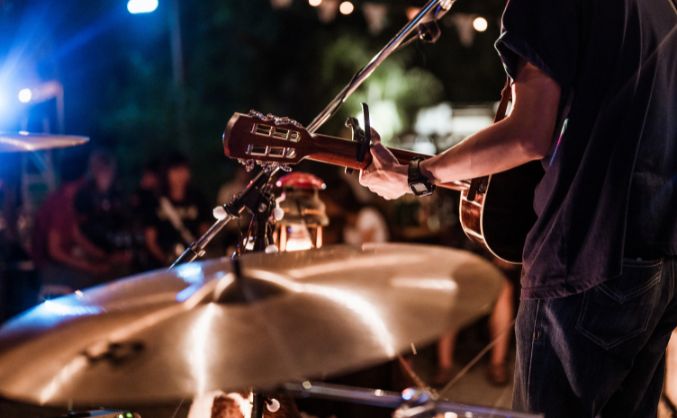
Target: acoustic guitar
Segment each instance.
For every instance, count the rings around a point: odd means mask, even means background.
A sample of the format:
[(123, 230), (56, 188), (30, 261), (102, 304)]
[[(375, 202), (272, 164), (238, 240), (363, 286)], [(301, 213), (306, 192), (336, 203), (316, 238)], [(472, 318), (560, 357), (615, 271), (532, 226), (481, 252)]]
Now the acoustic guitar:
[[(435, 184), (439, 187), (461, 191), (459, 214), (463, 230), (470, 239), (482, 245), (498, 258), (511, 263), (520, 263), (522, 251), (527, 233), (535, 221), (535, 215), (532, 206), (534, 188), (543, 173), (540, 164), (533, 162), (502, 173), (474, 180)], [(249, 114), (236, 113), (230, 118), (223, 136), (224, 155), (244, 163), (255, 162), (264, 165), (292, 166), (306, 159), (327, 164), (359, 170), (366, 168), (370, 162), (369, 154), (362, 160), (358, 158), (360, 145), (355, 141), (327, 135), (309, 133), (302, 125), (288, 118), (283, 118), (253, 112)], [(431, 156), (397, 148), (388, 148), (401, 164), (406, 164), (414, 158), (427, 158)]]

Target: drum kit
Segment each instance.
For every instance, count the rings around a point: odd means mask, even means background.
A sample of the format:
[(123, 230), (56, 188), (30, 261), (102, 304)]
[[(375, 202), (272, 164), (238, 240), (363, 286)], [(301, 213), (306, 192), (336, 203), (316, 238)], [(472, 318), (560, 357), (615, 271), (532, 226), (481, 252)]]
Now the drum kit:
[[(277, 204), (270, 187), (275, 173), (284, 167), (267, 165), (234, 200), (214, 211), (216, 222), (167, 269), (149, 272), (46, 301), (7, 322), (0, 330), (0, 396), (28, 403), (53, 406), (146, 405), (202, 396), (222, 390), (250, 396), (250, 417), (277, 416), (281, 399), (310, 398), (336, 400), (393, 409), (393, 417), (532, 417), (536, 415), (443, 401), (433, 390), (422, 385), (399, 392), (331, 385), (318, 380), (376, 365), (416, 351), (418, 347), (467, 324), (489, 311), (504, 279), (501, 272), (489, 262), (465, 251), (434, 246), (401, 244), (367, 244), (360, 246), (330, 246), (295, 252), (271, 253), (266, 225), (258, 225), (253, 252), (227, 258), (199, 261), (209, 243), (230, 220), (238, 218), (246, 209), (260, 222), (269, 222)], [(390, 53), (414, 39), (427, 39), (423, 30), (451, 8), (452, 0), (431, 0), (351, 81), (309, 125), (309, 133), (317, 130)], [(21, 133), (0, 135), (0, 152), (27, 152), (87, 143), (86, 137)], [(67, 417), (94, 417), (139, 418), (133, 411), (97, 411), (70, 413)]]
[(360, 247), (334, 246), (301, 252), (272, 254), (252, 253), (233, 260), (228, 258), (183, 264), (174, 269), (146, 273), (44, 302), (9, 322), (0, 331), (0, 393), (8, 398), (44, 405), (136, 405), (190, 398), (215, 390), (254, 390), (270, 401), (280, 392), (295, 396), (346, 400), (397, 409), (399, 416), (433, 416), (440, 411), (457, 414), (444, 416), (527, 416), (509, 412), (439, 401), (424, 388), (397, 394), (383, 391), (338, 387), (309, 381), (371, 366), (416, 349), (417, 345), (432, 342), (446, 331), (463, 326), (489, 310), (504, 278), (492, 264), (464, 251), (432, 246), (397, 244), (377, 244)]

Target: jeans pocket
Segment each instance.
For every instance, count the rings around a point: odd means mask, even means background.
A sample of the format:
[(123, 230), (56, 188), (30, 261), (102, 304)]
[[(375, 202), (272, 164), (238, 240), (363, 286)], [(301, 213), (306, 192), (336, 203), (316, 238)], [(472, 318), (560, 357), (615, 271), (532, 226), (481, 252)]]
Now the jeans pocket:
[(647, 330), (651, 318), (660, 297), (660, 282), (663, 264), (662, 260), (646, 261), (624, 260), (623, 267), (623, 272), (621, 276), (607, 281), (585, 292), (580, 313), (577, 320), (576, 329), (601, 347), (608, 350), (640, 335)]

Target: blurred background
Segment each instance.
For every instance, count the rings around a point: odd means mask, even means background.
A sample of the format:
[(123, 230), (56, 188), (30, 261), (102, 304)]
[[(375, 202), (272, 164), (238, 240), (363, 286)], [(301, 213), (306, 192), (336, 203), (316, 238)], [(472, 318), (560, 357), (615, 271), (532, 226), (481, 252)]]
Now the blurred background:
[[(178, 254), (173, 243), (187, 240), (157, 214), (163, 196), (172, 201), (194, 237), (212, 223), (211, 207), (225, 203), (248, 182), (249, 174), (224, 156), (220, 137), (231, 114), (255, 109), (309, 123), (365, 63), (418, 11), (425, 1), (387, 0), (0, 0), (0, 132), (24, 131), (89, 136), (86, 146), (28, 153), (0, 153), (0, 322), (50, 297), (165, 265)], [(343, 121), (350, 116), (359, 116), (362, 101), (369, 103), (372, 123), (387, 144), (433, 155), (491, 123), (505, 76), (493, 44), (500, 32), (500, 15), (506, 0), (459, 1), (440, 22), (441, 36), (436, 44), (414, 43), (390, 56), (319, 132), (350, 138)], [(324, 244), (399, 241), (441, 244), (475, 251), (458, 226), (458, 194), (442, 190), (425, 199), (404, 198), (388, 203), (360, 187), (355, 179), (336, 168), (306, 161), (295, 169), (316, 174), (327, 186), (321, 193), (330, 222), (324, 233)], [(429, 348), (427, 376), (444, 384), (459, 369), (454, 358), (471, 359), (498, 331), (509, 326), (514, 311), (512, 283), (518, 282), (520, 272), (508, 269), (502, 310), (473, 329), (455, 351), (453, 336), (446, 336), (441, 346)], [(478, 385), (458, 388), (456, 400), (509, 406), (509, 338), (496, 356), (498, 376), (479, 372)], [(247, 222), (235, 223), (213, 244), (211, 256), (227, 255), (242, 237)], [(0, 416), (26, 416), (24, 406), (0, 402)], [(50, 416), (57, 412), (34, 410), (30, 416)]]

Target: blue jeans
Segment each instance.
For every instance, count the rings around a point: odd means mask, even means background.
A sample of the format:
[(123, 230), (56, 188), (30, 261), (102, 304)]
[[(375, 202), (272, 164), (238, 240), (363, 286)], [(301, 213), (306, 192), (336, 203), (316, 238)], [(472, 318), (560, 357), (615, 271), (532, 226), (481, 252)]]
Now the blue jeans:
[(625, 261), (623, 275), (579, 294), (562, 298), (522, 300), (516, 322), (517, 356), (513, 405), (516, 410), (541, 413), (547, 418), (593, 418), (656, 417), (658, 403), (663, 383), (665, 363), (665, 350), (672, 331), (677, 325), (677, 303), (676, 299), (677, 259), (672, 258), (654, 261)]

